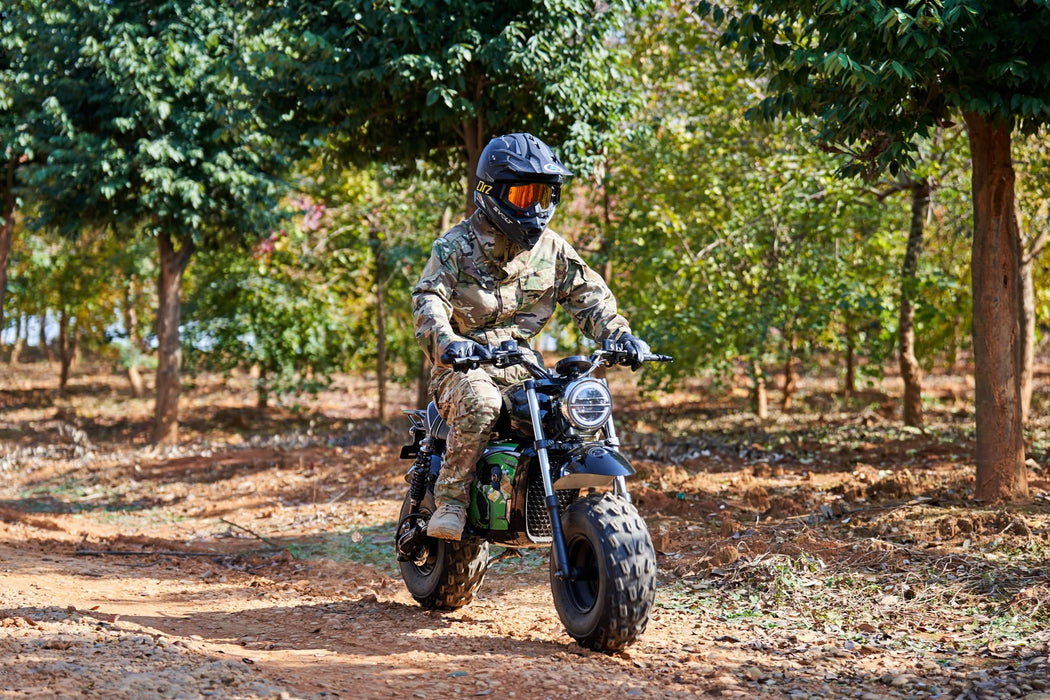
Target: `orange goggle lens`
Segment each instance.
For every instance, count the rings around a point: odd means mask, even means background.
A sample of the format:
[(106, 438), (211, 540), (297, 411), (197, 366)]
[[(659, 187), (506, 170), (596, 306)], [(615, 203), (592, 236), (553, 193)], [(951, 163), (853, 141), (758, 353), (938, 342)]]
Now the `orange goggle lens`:
[(538, 203), (545, 209), (550, 206), (552, 199), (552, 186), (539, 183), (531, 183), (511, 186), (507, 187), (506, 199), (509, 203), (520, 209), (527, 209)]

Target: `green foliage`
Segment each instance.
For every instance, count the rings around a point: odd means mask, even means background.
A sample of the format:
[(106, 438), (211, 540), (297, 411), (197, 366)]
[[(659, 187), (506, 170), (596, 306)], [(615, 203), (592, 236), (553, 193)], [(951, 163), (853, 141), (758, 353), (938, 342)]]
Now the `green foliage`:
[(95, 231), (73, 240), (45, 232), (26, 232), (22, 237), (22, 245), (12, 260), (12, 280), (9, 305), (16, 313), (41, 317), (50, 311), (67, 318), (71, 325), (78, 328), (82, 349), (100, 349), (106, 346), (108, 328), (115, 319), (115, 311), (121, 301), (122, 277), (120, 273), (124, 250), (118, 241), (102, 232)]
[(292, 202), (299, 215), (251, 249), (231, 248), (216, 252), (197, 269), (187, 303), (187, 355), (197, 365), (225, 370), (254, 365), (260, 369), (259, 388), (263, 395), (315, 390), (327, 384), (334, 371), (374, 369), (377, 355), (377, 275), (381, 269), (386, 298), (386, 338), (388, 358), (399, 366), (395, 379), (408, 382), (418, 376), (419, 355), (413, 332), (410, 295), (444, 211), (458, 196), (438, 181), (421, 175), (403, 179), (387, 168), (327, 172), (314, 165), (305, 169), (301, 193)]
[(754, 111), (765, 117), (800, 115), (815, 117), (811, 124), (819, 140), (854, 156), (844, 171), (872, 175), (886, 168), (894, 175), (915, 165), (918, 138), (926, 137), (960, 112), (972, 112), (1019, 126), (1029, 133), (1050, 119), (1050, 46), (1043, 40), (1050, 27), (1050, 10), (1045, 3), (1008, 0), (980, 3), (967, 0), (899, 4), (870, 0), (855, 2), (774, 0), (757, 7), (741, 2), (729, 9), (701, 1), (700, 10), (718, 22), (728, 15), (722, 40), (748, 57), (751, 70), (769, 75), (768, 93)]
[(92, 221), (127, 226), (147, 222), (154, 228), (203, 241), (219, 231), (253, 237), (271, 221), (283, 186), (275, 177), (285, 167), (279, 142), (272, 135), (279, 125), (265, 122), (252, 93), (260, 78), (244, 57), (251, 45), (249, 19), (242, 5), (207, 0), (156, 3), (146, 7), (137, 2), (96, 3), (85, 0), (55, 0), (34, 21), (47, 25), (65, 43), (35, 77), (45, 110), (33, 124), (51, 135), (27, 179), (45, 206), (40, 207), (40, 223), (76, 232)]
[(939, 359), (949, 366), (957, 360), (959, 352), (971, 346), (972, 319), (973, 314), (969, 259), (972, 242), (973, 220), (969, 194), (969, 144), (961, 128), (940, 132), (934, 140), (919, 142), (919, 159), (916, 172), (924, 174), (932, 184), (930, 212), (925, 225), (923, 249), (918, 272), (918, 288), (915, 297), (915, 329), (916, 351), (921, 362), (929, 368)]
[[(602, 159), (602, 151), (628, 105), (621, 88), (625, 75), (616, 38), (629, 14), (638, 11), (643, 3), (632, 0), (610, 4), (584, 0), (501, 3), (455, 0), (340, 1), (333, 3), (285, 0), (270, 10), (286, 30), (286, 48), (267, 59), (276, 77), (290, 86), (280, 92), (297, 96), (300, 117), (318, 119), (326, 138), (334, 124), (343, 156), (359, 163), (381, 161), (411, 164), (418, 158), (453, 148), (475, 158), (490, 136), (526, 129), (559, 146), (572, 165), (586, 172)], [(467, 157), (456, 162), (454, 176), (460, 178)], [(277, 104), (292, 108), (296, 106), (276, 95)]]
[(338, 295), (318, 271), (319, 262), (310, 252), (308, 239), (299, 231), (293, 229), (278, 232), (261, 242), (250, 256), (241, 250), (229, 250), (216, 253), (203, 260), (195, 274), (196, 286), (186, 305), (186, 343), (188, 360), (208, 367), (227, 370), (244, 365), (256, 365), (261, 371), (259, 389), (262, 396), (318, 389), (336, 369), (343, 367), (346, 350), (352, 346), (347, 331), (349, 324)]
[[(766, 117), (804, 114), (826, 146), (852, 156), (843, 172), (871, 176), (887, 169), (893, 176), (914, 166), (917, 140), (960, 113), (969, 127), (973, 164), (974, 237), (972, 251), (978, 451), (977, 466), (980, 499), (1013, 500), (1027, 498), (1022, 431), (1021, 354), (1016, 351), (1020, 310), (1020, 260), (1010, 148), (1014, 127), (1030, 133), (1050, 119), (1050, 47), (1044, 39), (1050, 24), (1050, 5), (1020, 0), (912, 2), (900, 7), (873, 0), (857, 2), (772, 0), (759, 6), (737, 1), (722, 38), (750, 59), (752, 70), (769, 76), (769, 93), (757, 111)], [(700, 6), (703, 13), (713, 12), (706, 0)]]
[[(459, 211), (463, 193), (441, 184), (463, 173), (461, 154), (476, 153), (492, 133), (525, 129), (556, 143), (575, 169), (605, 176), (597, 193), (610, 195), (612, 222), (596, 222), (601, 204), (577, 186), (579, 212), (564, 204), (554, 227), (581, 242), (592, 265), (611, 257), (614, 289), (641, 334), (680, 360), (666, 370), (681, 375), (726, 370), (742, 359), (768, 364), (819, 351), (840, 351), (849, 333), (875, 367), (892, 353), (907, 207), (835, 178), (834, 168), (868, 174), (873, 191), (895, 183), (873, 180), (884, 169), (937, 181), (919, 283), (916, 326), (920, 355), (959, 345), (968, 325), (965, 195), (958, 159), (940, 157), (945, 151), (966, 155), (957, 131), (939, 129), (960, 109), (1003, 115), (1030, 129), (1046, 118), (1050, 48), (1033, 38), (1048, 22), (1042, 4), (952, 2), (891, 7), (879, 2), (773, 2), (732, 12), (702, 2), (700, 14), (681, 3), (383, 1), (224, 3), (213, 0), (159, 3), (17, 0), (0, 11), (0, 127), (5, 159), (17, 155), (16, 193), (26, 198), (25, 222), (84, 235), (83, 243), (61, 243), (46, 232), (24, 234), (11, 287), (15, 308), (33, 315), (72, 304), (99, 336), (125, 302), (144, 310), (140, 280), (157, 271), (141, 241), (160, 231), (194, 240), (206, 260), (191, 276), (191, 358), (222, 369), (252, 363), (264, 370), (263, 390), (281, 392), (318, 386), (336, 369), (372, 369), (377, 359), (378, 287), (385, 289), (386, 343), (399, 380), (413, 379), (420, 359), (412, 334), (409, 296), (445, 210)], [(1022, 214), (1033, 232), (1047, 223), (1046, 149), (1035, 139), (1025, 146)], [(361, 169), (309, 162), (290, 200), (283, 180), (305, 142)], [(579, 340), (563, 322), (550, 334), (569, 347)], [(829, 159), (812, 146), (812, 139), (849, 158)], [(299, 216), (280, 221), (289, 200)], [(735, 62), (730, 48), (744, 53), (751, 65)], [(1045, 263), (1036, 267), (1037, 282), (1048, 278)], [(644, 111), (628, 115), (636, 99), (644, 100)], [(782, 119), (748, 122), (747, 113)], [(127, 302), (120, 297), (130, 283), (137, 291)], [(608, 173), (597, 167), (612, 150)]]
[[(47, 75), (62, 76), (63, 85), (78, 75), (73, 63), (59, 64), (66, 59), (75, 36), (75, 18), (66, 6), (59, 7), (48, 0), (13, 0), (0, 9), (0, 153), (0, 160), (6, 165), (12, 158), (20, 169), (41, 159), (41, 152), (52, 135), (44, 128), (49, 124), (45, 114), (50, 108), (48, 85), (41, 79)], [(20, 191), (21, 180), (15, 177), (16, 193)], [(0, 191), (6, 190), (6, 181), (0, 179)]]
[(326, 224), (332, 252), (329, 276), (340, 291), (351, 317), (354, 346), (350, 366), (357, 369), (375, 369), (378, 350), (378, 284), (382, 284), (385, 293), (384, 322), (387, 360), (395, 364), (394, 379), (405, 384), (415, 379), (422, 359), (414, 335), (411, 293), (427, 259), (433, 239), (442, 233), (442, 220), (446, 213), (458, 209), (461, 193), (446, 186), (437, 172), (420, 163), (415, 174), (408, 175), (400, 169), (383, 166), (314, 175), (309, 189), (326, 207)]
[(907, 220), (905, 211), (880, 206), (874, 197), (835, 177), (834, 166), (799, 133), (797, 121), (752, 124), (743, 117), (747, 101), (763, 89), (728, 52), (719, 48), (716, 34), (687, 8), (670, 7), (666, 13), (655, 14), (629, 38), (637, 48), (637, 70), (645, 79), (648, 113), (662, 116), (657, 126), (615, 155), (610, 187), (621, 216), (615, 225), (615, 270), (624, 270), (624, 283), (616, 286), (634, 321), (654, 345), (675, 352), (676, 362), (667, 370), (682, 375), (711, 370), (724, 374), (741, 358), (763, 364), (844, 346), (846, 332), (857, 334), (865, 354), (877, 365), (893, 347), (885, 341), (890, 324), (898, 255), (894, 249)]
[(1033, 274), (1035, 290), (1036, 317), (1044, 320), (1044, 325), (1036, 329), (1037, 341), (1042, 341), (1046, 336), (1045, 319), (1050, 318), (1050, 260), (1045, 252), (1047, 241), (1046, 236), (1050, 235), (1050, 146), (1048, 146), (1045, 129), (1017, 144), (1015, 164), (1018, 172), (1018, 209), (1021, 230), (1026, 246), (1022, 254), (1033, 256)]

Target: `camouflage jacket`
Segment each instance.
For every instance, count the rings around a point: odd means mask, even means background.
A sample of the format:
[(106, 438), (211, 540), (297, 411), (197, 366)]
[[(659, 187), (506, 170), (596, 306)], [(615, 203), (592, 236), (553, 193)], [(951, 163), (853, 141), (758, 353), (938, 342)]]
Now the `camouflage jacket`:
[(575, 250), (559, 235), (548, 229), (531, 251), (513, 247), (481, 213), (477, 212), (471, 218), (459, 223), (435, 241), (430, 258), (412, 295), (416, 338), (431, 361), (436, 363), (442, 350), (452, 341), (467, 339), (483, 344), (496, 345), (505, 340), (514, 339), (524, 346), (544, 327), (560, 303), (584, 333), (598, 342), (630, 331), (628, 321), (618, 313), (615, 298), (601, 277), (586, 265)]

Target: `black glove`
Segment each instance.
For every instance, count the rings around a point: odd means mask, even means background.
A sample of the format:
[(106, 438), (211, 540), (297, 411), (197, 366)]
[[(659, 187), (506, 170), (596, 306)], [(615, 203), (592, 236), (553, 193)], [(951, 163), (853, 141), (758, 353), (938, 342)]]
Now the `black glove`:
[(617, 344), (623, 352), (630, 353), (633, 357), (630, 363), (631, 370), (636, 370), (641, 367), (646, 356), (651, 355), (651, 348), (646, 342), (629, 333), (624, 333), (615, 340)]
[(452, 365), (456, 359), (462, 359), (472, 357), (476, 357), (484, 359), (491, 358), (492, 354), (488, 346), (477, 343), (473, 341), (464, 340), (462, 341), (452, 341), (446, 347), (440, 358), (441, 363), (447, 365)]

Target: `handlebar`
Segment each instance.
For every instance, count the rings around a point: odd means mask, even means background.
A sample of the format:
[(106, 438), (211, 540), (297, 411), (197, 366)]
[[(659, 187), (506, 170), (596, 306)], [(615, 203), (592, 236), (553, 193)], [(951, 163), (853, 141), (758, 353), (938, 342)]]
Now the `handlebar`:
[(486, 357), (478, 356), (460, 357), (454, 358), (442, 357), (442, 362), (450, 365), (456, 371), (466, 371), (484, 365), (490, 365), (503, 368), (518, 364), (528, 365), (529, 362), (520, 351), (513, 353), (506, 353), (494, 348), (492, 354)]
[[(555, 376), (531, 359), (531, 352), (522, 351), (516, 341), (505, 341), (498, 347), (489, 346), (489, 356), (476, 356), (450, 358), (443, 356), (442, 361), (450, 365), (454, 371), (464, 372), (485, 365), (491, 365), (500, 369), (521, 364), (538, 378), (551, 378)], [(612, 348), (607, 342), (605, 347), (596, 351), (590, 356), (591, 368), (586, 374), (602, 366), (611, 366), (615, 365), (634, 366), (647, 362), (673, 362), (673, 357), (669, 355), (647, 353), (640, 357), (632, 352)]]
[(484, 365), (491, 365), (499, 368), (503, 368), (518, 364), (539, 366), (526, 357), (525, 353), (521, 351), (515, 341), (504, 341), (499, 347), (487, 346), (488, 354), (484, 356), (474, 355), (467, 357), (460, 357), (450, 358), (446, 353), (441, 356), (441, 362), (449, 365), (456, 371), (466, 371)]

